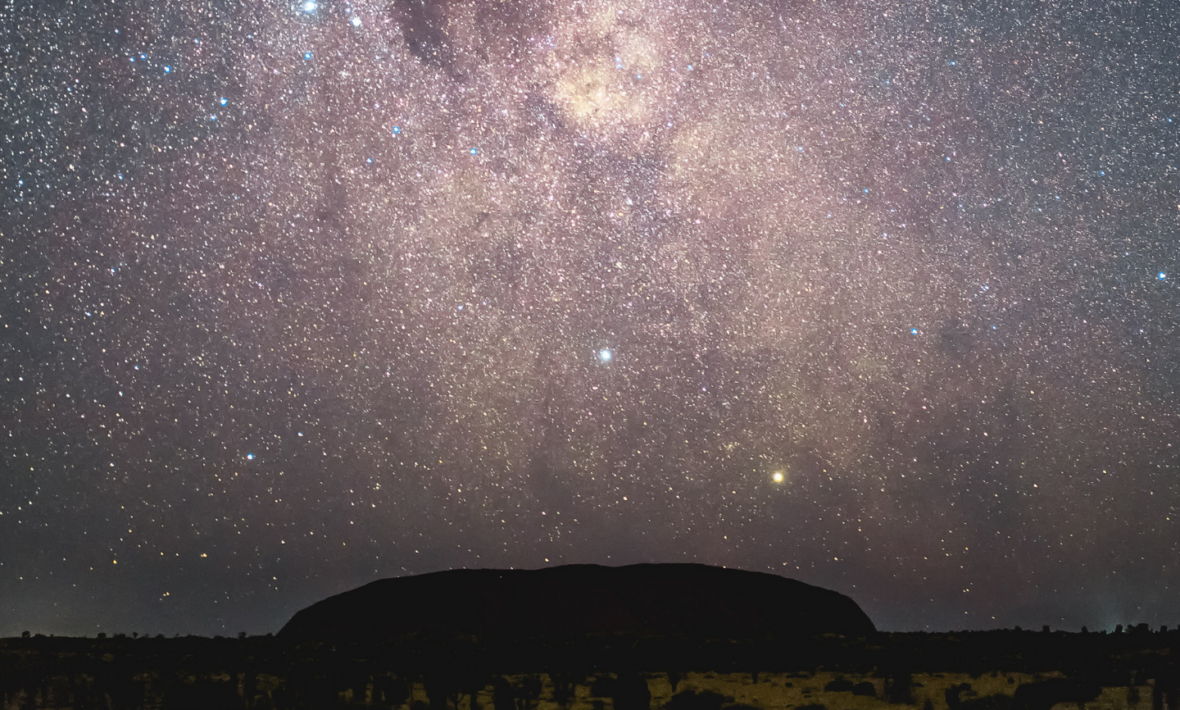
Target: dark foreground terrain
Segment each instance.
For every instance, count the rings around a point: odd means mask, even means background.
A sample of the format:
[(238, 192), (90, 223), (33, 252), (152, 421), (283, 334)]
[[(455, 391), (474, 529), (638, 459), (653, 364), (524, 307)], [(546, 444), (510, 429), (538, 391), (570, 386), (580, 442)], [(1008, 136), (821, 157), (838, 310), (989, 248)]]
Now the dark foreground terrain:
[(534, 570), (456, 570), (378, 581), (324, 600), (297, 613), (275, 638), (25, 638), (0, 641), (0, 688), (5, 710), (52, 708), (60, 710), (325, 710), (360, 707), (400, 710), (871, 710), (884, 706), (907, 706), (929, 710), (1053, 710), (1178, 710), (1180, 632), (1152, 632), (1144, 625), (1112, 634), (1005, 631), (952, 634), (881, 634), (853, 600), (835, 592), (773, 575), (690, 564), (617, 566), (573, 565)]
[(0, 640), (0, 699), (4, 708), (212, 710), (371, 708), (425, 710), (867, 710), (887, 706), (907, 706), (932, 710), (1052, 710), (1175, 710), (1180, 704), (1180, 632), (1137, 628), (1118, 634), (1009, 631), (938, 634), (872, 634), (862, 637), (824, 636), (805, 639), (654, 639), (623, 635), (583, 637), (580, 642), (555, 645), (542, 639), (517, 638), (510, 643), (491, 643), (469, 636), (403, 638), (387, 644), (296, 642), (279, 638), (28, 638)]

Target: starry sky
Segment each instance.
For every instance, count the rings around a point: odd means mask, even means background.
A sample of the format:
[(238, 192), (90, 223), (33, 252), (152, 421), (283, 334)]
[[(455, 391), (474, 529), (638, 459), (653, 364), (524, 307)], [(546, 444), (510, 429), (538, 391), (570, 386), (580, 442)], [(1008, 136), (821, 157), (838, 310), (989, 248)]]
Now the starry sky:
[(883, 630), (1180, 624), (1180, 7), (1170, 0), (1097, 3), (808, 0), (2, 0), (0, 29), (0, 634), (274, 632), (303, 605), (378, 578), (462, 567), (538, 567), (567, 563), (697, 562), (778, 573), (852, 595)]

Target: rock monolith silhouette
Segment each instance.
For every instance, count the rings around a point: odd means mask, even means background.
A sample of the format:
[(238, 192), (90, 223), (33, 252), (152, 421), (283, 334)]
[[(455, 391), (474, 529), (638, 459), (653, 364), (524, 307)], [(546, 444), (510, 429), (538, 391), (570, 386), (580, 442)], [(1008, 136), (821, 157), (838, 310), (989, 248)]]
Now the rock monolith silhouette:
[(694, 639), (793, 638), (821, 635), (866, 636), (876, 631), (872, 622), (853, 600), (836, 592), (775, 575), (692, 564), (643, 564), (619, 567), (571, 565), (534, 570), (465, 569), (380, 580), (323, 600), (295, 614), (278, 635), (289, 640), (377, 642), (424, 636), (467, 636), (484, 639), (527, 638), (558, 639), (610, 635)]

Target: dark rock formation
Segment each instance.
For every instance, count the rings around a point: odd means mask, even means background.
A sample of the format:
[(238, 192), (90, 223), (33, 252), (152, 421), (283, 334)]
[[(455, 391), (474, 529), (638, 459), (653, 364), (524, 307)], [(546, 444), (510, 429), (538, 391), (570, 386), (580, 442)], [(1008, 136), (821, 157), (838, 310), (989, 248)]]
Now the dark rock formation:
[(621, 567), (573, 565), (534, 570), (458, 570), (383, 580), (323, 600), (297, 613), (279, 633), (280, 638), (295, 641), (381, 641), (427, 636), (469, 636), (482, 639), (569, 638), (605, 635), (704, 639), (795, 638), (828, 633), (861, 637), (876, 632), (872, 622), (853, 600), (838, 593), (774, 575), (691, 564), (644, 564)]

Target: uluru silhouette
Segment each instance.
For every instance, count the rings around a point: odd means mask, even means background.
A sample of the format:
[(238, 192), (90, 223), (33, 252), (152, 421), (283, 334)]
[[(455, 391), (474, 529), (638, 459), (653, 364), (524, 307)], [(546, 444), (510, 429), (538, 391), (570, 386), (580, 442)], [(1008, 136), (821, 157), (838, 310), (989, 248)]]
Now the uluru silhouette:
[(863, 636), (876, 632), (873, 623), (852, 599), (836, 592), (771, 574), (720, 568), (697, 564), (641, 564), (628, 566), (568, 565), (535, 570), (464, 569), (380, 580), (326, 599), (296, 613), (278, 635), (291, 641), (387, 641), (417, 636), (458, 635), (485, 638), (564, 638), (600, 635), (632, 635), (640, 637), (728, 638), (803, 637), (830, 633), (846, 636)]

